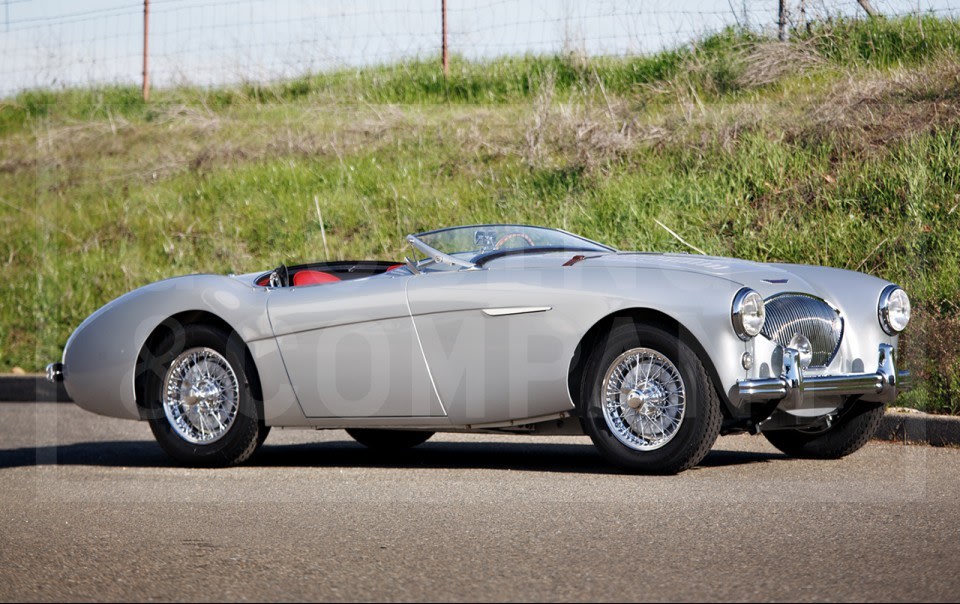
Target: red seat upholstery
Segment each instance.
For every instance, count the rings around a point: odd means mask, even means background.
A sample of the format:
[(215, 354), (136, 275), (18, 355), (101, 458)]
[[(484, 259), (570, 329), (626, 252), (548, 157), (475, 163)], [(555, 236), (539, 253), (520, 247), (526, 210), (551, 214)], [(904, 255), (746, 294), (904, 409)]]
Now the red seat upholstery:
[(302, 286), (325, 283), (339, 282), (341, 279), (335, 275), (325, 272), (313, 270), (301, 270), (294, 274), (293, 281), (293, 286)]

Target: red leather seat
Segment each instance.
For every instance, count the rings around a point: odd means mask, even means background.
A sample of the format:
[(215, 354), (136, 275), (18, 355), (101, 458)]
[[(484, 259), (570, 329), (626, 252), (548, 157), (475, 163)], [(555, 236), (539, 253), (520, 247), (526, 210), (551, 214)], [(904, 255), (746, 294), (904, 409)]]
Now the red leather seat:
[(293, 281), (293, 286), (303, 286), (317, 284), (338, 282), (342, 280), (334, 275), (326, 272), (313, 270), (301, 270), (294, 274)]

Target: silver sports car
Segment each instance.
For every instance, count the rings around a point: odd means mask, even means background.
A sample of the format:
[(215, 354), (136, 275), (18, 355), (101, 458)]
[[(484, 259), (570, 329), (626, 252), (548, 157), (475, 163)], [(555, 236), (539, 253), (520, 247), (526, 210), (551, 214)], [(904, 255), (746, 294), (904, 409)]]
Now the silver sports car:
[(623, 252), (560, 230), (521, 225), (479, 225), (444, 229), (408, 236), (414, 257), (403, 262), (347, 261), (282, 266), (262, 274), (182, 276), (148, 285), (115, 299), (85, 320), (67, 341), (62, 361), (48, 366), (48, 378), (62, 381), (77, 405), (103, 415), (148, 421), (160, 445), (178, 462), (190, 465), (229, 465), (247, 460), (273, 427), (345, 428), (359, 443), (382, 450), (416, 446), (438, 431), (489, 431), (529, 434), (588, 434), (607, 460), (631, 471), (675, 473), (699, 463), (721, 433), (758, 432), (791, 456), (838, 458), (859, 449), (874, 432), (884, 409), (909, 384), (909, 373), (895, 368), (898, 336), (910, 319), (910, 302), (903, 289), (878, 278), (838, 269), (676, 254)]

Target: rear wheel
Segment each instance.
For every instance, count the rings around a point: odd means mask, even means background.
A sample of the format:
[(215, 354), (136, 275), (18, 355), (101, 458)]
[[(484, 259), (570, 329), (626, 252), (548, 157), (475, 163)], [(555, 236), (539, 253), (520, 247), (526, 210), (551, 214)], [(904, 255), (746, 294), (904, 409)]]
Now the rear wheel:
[(843, 410), (837, 420), (828, 428), (809, 430), (792, 429), (771, 431), (763, 433), (767, 440), (779, 450), (793, 457), (816, 459), (837, 459), (848, 455), (863, 447), (876, 432), (884, 413), (884, 406), (880, 403), (852, 402), (849, 408)]
[(246, 362), (243, 345), (237, 336), (208, 325), (189, 325), (171, 333), (155, 347), (161, 352), (150, 364), (157, 369), (149, 374), (146, 390), (151, 429), (162, 448), (179, 463), (190, 466), (223, 466), (241, 463), (249, 458), (266, 437), (269, 428), (263, 424), (258, 404), (250, 383), (253, 367)]
[(711, 448), (719, 433), (721, 418), (719, 399), (697, 355), (677, 336), (657, 327), (641, 324), (624, 324), (613, 327), (606, 339), (596, 345), (585, 366), (581, 400), (584, 405), (582, 422), (585, 430), (603, 455), (615, 465), (636, 472), (667, 474), (676, 473), (698, 464)]
[(371, 449), (385, 451), (407, 449), (417, 446), (427, 441), (435, 433), (428, 431), (398, 430), (380, 429), (347, 429), (347, 433), (358, 442)]

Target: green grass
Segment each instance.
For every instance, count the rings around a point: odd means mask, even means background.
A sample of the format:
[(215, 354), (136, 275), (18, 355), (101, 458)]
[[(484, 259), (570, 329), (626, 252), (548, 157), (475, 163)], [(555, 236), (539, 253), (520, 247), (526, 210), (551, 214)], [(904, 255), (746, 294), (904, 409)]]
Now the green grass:
[(901, 400), (930, 411), (960, 414), (960, 112), (960, 37), (956, 21), (909, 18), (900, 20), (842, 21), (795, 33), (795, 43), (771, 49), (772, 41), (732, 29), (684, 48), (645, 57), (585, 59), (575, 56), (505, 58), (486, 62), (455, 61), (446, 81), (432, 61), (311, 75), (294, 81), (229, 88), (158, 90), (146, 105), (134, 87), (28, 92), (0, 102), (0, 258), (7, 275), (0, 289), (0, 372), (18, 366), (34, 372), (57, 357), (72, 329), (93, 310), (119, 294), (157, 279), (190, 272), (246, 272), (325, 256), (313, 198), (319, 198), (332, 257), (399, 259), (405, 234), (442, 225), (477, 222), (526, 222), (558, 226), (624, 249), (689, 251), (655, 222), (662, 222), (708, 253), (762, 260), (822, 264), (869, 272), (904, 285), (915, 303), (916, 317), (903, 340), (903, 361), (920, 376), (919, 388)]
[(960, 51), (960, 28), (956, 21), (925, 15), (925, 16), (894, 19), (881, 18), (871, 20), (867, 23), (856, 20), (839, 20), (826, 27), (815, 28), (809, 32), (795, 32), (800, 38), (812, 40), (823, 55), (831, 61), (845, 65), (889, 67), (893, 66), (918, 64), (945, 51)]

